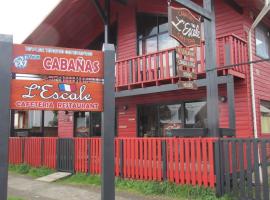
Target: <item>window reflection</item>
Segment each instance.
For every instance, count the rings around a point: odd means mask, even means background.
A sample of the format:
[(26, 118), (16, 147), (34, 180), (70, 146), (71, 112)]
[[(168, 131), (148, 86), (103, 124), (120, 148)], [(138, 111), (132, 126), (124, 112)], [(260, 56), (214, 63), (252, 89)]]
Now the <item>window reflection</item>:
[(187, 128), (206, 128), (206, 122), (207, 124), (206, 117), (207, 108), (206, 106), (206, 102), (191, 102), (189, 103), (185, 103), (185, 123)]

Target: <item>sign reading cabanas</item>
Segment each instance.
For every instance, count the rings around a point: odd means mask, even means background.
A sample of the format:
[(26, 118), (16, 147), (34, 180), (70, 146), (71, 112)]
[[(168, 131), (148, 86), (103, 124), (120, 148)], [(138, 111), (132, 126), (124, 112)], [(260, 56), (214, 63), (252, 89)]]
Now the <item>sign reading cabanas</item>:
[(11, 80), (11, 88), (12, 92), (11, 97), (11, 109), (24, 110), (63, 110), (86, 111), (103, 111), (103, 85), (99, 83), (69, 83), (52, 81), (36, 80)]
[(13, 73), (27, 74), (48, 75), (69, 76), (73, 76), (95, 78), (103, 78), (103, 53), (100, 51), (94, 51), (78, 49), (61, 48), (55, 47), (50, 47), (31, 45), (21, 45), (15, 44), (13, 47), (13, 65), (11, 69)]
[(169, 6), (168, 12), (169, 26), (169, 34), (177, 40), (184, 46), (188, 47), (191, 46), (200, 45), (201, 39), (201, 23), (188, 9), (182, 8), (177, 8)]
[(94, 81), (89, 79), (79, 82), (77, 78), (75, 83), (75, 77), (94, 78), (103, 79), (104, 75), (103, 66), (103, 52), (99, 51), (95, 51), (42, 46), (28, 45), (13, 45), (13, 65), (11, 68), (11, 73), (24, 74), (28, 74), (42, 75), (41, 78), (45, 76), (55, 76), (57, 80), (60, 80), (57, 77), (61, 76), (63, 81), (44, 80), (29, 80), (29, 76), (25, 80), (13, 79), (11, 82), (11, 109), (22, 110), (56, 110), (89, 111), (94, 111), (103, 112), (103, 83)]

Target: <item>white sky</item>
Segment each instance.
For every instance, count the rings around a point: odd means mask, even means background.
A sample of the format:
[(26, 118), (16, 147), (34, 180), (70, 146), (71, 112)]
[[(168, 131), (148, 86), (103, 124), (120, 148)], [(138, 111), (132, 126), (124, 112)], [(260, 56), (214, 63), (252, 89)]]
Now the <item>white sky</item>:
[(25, 40), (46, 17), (58, 4), (62, 0), (0, 0), (0, 34), (12, 34), (14, 43), (20, 44)]

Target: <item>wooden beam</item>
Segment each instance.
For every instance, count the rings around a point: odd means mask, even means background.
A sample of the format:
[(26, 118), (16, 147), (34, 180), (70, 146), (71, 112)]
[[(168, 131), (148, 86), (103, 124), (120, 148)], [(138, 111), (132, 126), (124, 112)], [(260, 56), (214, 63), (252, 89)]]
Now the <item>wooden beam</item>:
[(103, 23), (105, 24), (107, 20), (107, 18), (105, 12), (100, 4), (98, 0), (91, 0), (94, 4), (98, 12), (98, 13), (102, 19)]
[(202, 7), (195, 3), (190, 0), (173, 0), (176, 2), (181, 4), (187, 8), (197, 13), (208, 20), (212, 21), (212, 16), (211, 12), (208, 11)]

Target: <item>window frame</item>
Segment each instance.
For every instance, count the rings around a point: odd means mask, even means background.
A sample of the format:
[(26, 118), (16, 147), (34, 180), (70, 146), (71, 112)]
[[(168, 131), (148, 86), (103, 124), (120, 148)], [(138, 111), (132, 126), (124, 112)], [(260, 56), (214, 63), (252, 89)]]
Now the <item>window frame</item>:
[[(139, 47), (140, 41), (146, 40), (147, 39), (156, 37), (157, 49), (158, 52), (159, 50), (159, 35), (165, 34), (168, 33), (168, 30), (166, 31), (159, 32), (159, 20), (157, 20), (161, 17), (166, 17), (168, 18), (167, 14), (163, 14), (161, 13), (157, 14), (153, 13), (138, 12), (137, 14), (136, 12), (136, 32), (137, 54), (138, 56), (141, 56), (146, 54), (147, 53), (143, 52), (143, 47), (142, 50), (142, 54), (140, 55), (140, 49)], [(139, 38), (138, 29), (138, 19), (140, 15), (143, 16), (149, 16), (156, 17), (156, 21), (157, 33), (153, 35), (148, 36), (144, 36), (141, 38)]]
[[(262, 119), (262, 114), (261, 109), (259, 113), (260, 115), (260, 119), (259, 117), (260, 123), (260, 129), (261, 131), (260, 132), (261, 136), (268, 137), (270, 137), (270, 132), (264, 132), (263, 134), (262, 129), (262, 121), (261, 117)], [(270, 100), (260, 99), (259, 102), (259, 106), (263, 105), (262, 104), (262, 102), (268, 102), (270, 105)]]
[[(169, 101), (158, 103), (154, 103), (138, 104), (136, 105), (137, 109), (136, 108), (137, 115), (136, 113), (137, 119), (137, 134), (136, 132), (137, 137), (143, 137), (139, 131), (141, 130), (139, 129), (140, 123), (140, 111), (139, 109), (144, 106), (153, 106), (157, 107), (157, 118), (158, 118), (156, 126), (158, 127), (157, 131), (160, 136), (160, 125), (159, 127), (160, 119), (160, 106), (163, 105), (181, 104), (181, 108), (185, 108), (185, 104), (187, 103), (198, 102), (206, 102), (206, 98), (200, 98), (202, 99), (190, 100), (184, 100), (178, 101), (180, 100), (174, 101)], [(181, 121), (183, 122), (184, 126), (184, 128), (188, 128), (186, 126), (185, 114), (185, 109), (181, 109)]]
[[(255, 55), (260, 58), (263, 59), (269, 59), (270, 57), (270, 36), (268, 37), (269, 39), (268, 52), (269, 50), (268, 55), (268, 57), (267, 58), (263, 56), (258, 53), (257, 42), (256, 43), (257, 37), (257, 30), (258, 28), (262, 28), (266, 30), (268, 30), (269, 34), (270, 32), (270, 28), (268, 27), (263, 23), (259, 23), (256, 27), (254, 31), (255, 43)], [(268, 62), (270, 62), (269, 60)]]

